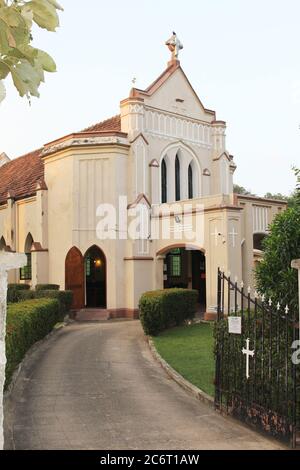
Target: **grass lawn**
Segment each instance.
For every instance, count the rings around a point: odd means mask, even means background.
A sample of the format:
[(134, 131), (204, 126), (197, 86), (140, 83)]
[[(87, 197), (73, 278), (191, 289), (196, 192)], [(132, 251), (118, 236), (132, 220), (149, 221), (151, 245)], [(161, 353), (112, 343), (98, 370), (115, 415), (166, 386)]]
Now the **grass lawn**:
[(179, 373), (190, 382), (198, 387), (209, 395), (214, 396), (214, 387), (215, 363), (213, 351), (214, 346), (213, 333), (213, 325), (209, 324), (199, 324), (195, 325), (180, 327), (169, 330), (163, 333), (157, 337), (153, 338), (155, 346), (162, 357)]

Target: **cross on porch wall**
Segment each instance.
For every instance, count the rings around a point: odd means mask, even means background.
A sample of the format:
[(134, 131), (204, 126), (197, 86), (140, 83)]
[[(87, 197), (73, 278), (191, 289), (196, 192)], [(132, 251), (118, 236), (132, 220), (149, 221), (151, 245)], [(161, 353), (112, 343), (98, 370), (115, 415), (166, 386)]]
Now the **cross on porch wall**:
[(6, 253), (0, 253), (0, 450), (2, 450), (4, 445), (3, 424), (3, 397), (5, 378), (6, 356), (5, 344), (6, 330), (7, 297), (8, 277), (8, 271), (26, 266), (27, 262), (26, 255), (22, 254)]
[(231, 232), (229, 232), (229, 235), (232, 239), (232, 247), (235, 248), (236, 246), (236, 237), (238, 236), (238, 232), (235, 229), (235, 227), (233, 227)]
[(217, 248), (218, 244), (218, 239), (220, 235), (219, 231), (218, 231), (217, 227), (215, 227), (215, 231), (212, 233), (211, 234), (212, 237), (215, 237), (215, 245)]

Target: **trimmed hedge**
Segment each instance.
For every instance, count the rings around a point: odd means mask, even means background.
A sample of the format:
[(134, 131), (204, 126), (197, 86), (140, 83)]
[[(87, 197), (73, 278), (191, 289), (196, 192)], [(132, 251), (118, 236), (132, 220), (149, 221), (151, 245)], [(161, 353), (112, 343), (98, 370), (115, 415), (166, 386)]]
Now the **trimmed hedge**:
[(52, 299), (36, 299), (24, 302), (8, 305), (6, 333), (6, 353), (7, 357), (6, 374), (6, 388), (10, 381), (13, 373), (24, 357), (26, 353), (32, 345), (41, 340), (52, 331), (53, 327), (59, 322), (61, 314), (58, 300)]
[(8, 287), (8, 289), (13, 289), (19, 291), (24, 291), (24, 290), (26, 291), (30, 289), (30, 285), (26, 284), (9, 284)]
[(21, 294), (29, 292), (30, 286), (26, 284), (9, 284), (8, 286), (7, 299), (8, 303), (13, 303), (18, 302), (21, 296)]
[(144, 331), (146, 335), (157, 336), (158, 334), (166, 329), (183, 324), (186, 320), (192, 320), (195, 316), (197, 309), (198, 292), (194, 290), (178, 289), (167, 289), (167, 290), (147, 292), (141, 297), (139, 305), (140, 311), (140, 318)]
[(47, 290), (40, 290), (33, 293), (36, 299), (37, 298), (44, 298), (55, 299), (59, 301), (60, 305), (60, 310), (63, 317), (67, 312), (71, 311), (70, 310), (72, 305), (73, 299), (73, 292), (71, 291), (67, 291)]
[(59, 291), (60, 287), (59, 285), (53, 284), (37, 284), (35, 288), (36, 291)]
[[(55, 289), (45, 290), (40, 288), (36, 291), (20, 289), (15, 289), (14, 287), (8, 289), (8, 293), (7, 298), (8, 303), (14, 303), (23, 302), (29, 300), (45, 298), (53, 299), (57, 299), (60, 304), (60, 311), (62, 316), (69, 312), (71, 308), (73, 299), (73, 291), (60, 291)], [(54, 287), (58, 287), (53, 285), (52, 285)]]

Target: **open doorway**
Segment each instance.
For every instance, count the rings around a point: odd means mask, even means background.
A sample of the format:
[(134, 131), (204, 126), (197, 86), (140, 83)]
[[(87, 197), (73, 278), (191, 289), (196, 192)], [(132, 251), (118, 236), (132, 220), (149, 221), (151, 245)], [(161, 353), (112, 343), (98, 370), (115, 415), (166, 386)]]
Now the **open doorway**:
[(106, 283), (106, 259), (104, 254), (102, 250), (96, 246), (92, 246), (87, 252), (84, 259), (85, 263), (85, 274), (86, 296), (86, 308), (101, 308), (106, 309), (107, 305), (107, 297), (106, 292), (107, 288)]
[(198, 297), (199, 311), (204, 312), (206, 311), (206, 261), (205, 254), (199, 250), (190, 249), (179, 247), (175, 247), (166, 254), (164, 266), (164, 289), (173, 288), (180, 288), (197, 290), (199, 294)]

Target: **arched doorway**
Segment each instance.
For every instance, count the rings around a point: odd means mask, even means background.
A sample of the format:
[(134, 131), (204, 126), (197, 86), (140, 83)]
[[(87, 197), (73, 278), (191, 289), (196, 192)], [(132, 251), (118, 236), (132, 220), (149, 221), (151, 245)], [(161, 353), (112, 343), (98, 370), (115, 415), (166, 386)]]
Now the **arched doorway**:
[(73, 300), (72, 309), (76, 310), (84, 308), (85, 301), (84, 292), (84, 262), (83, 257), (79, 249), (74, 246), (68, 253), (66, 258), (65, 265), (65, 289), (73, 292)]
[(102, 250), (96, 246), (92, 246), (86, 253), (84, 258), (85, 272), (86, 300), (86, 306), (89, 308), (101, 308), (106, 309), (107, 305), (106, 284), (106, 258)]
[(164, 251), (165, 256), (164, 271), (164, 289), (175, 288), (193, 289), (199, 292), (198, 302), (200, 311), (205, 312), (206, 310), (206, 261), (205, 254), (201, 250), (184, 246), (179, 246), (177, 247), (173, 247)]

